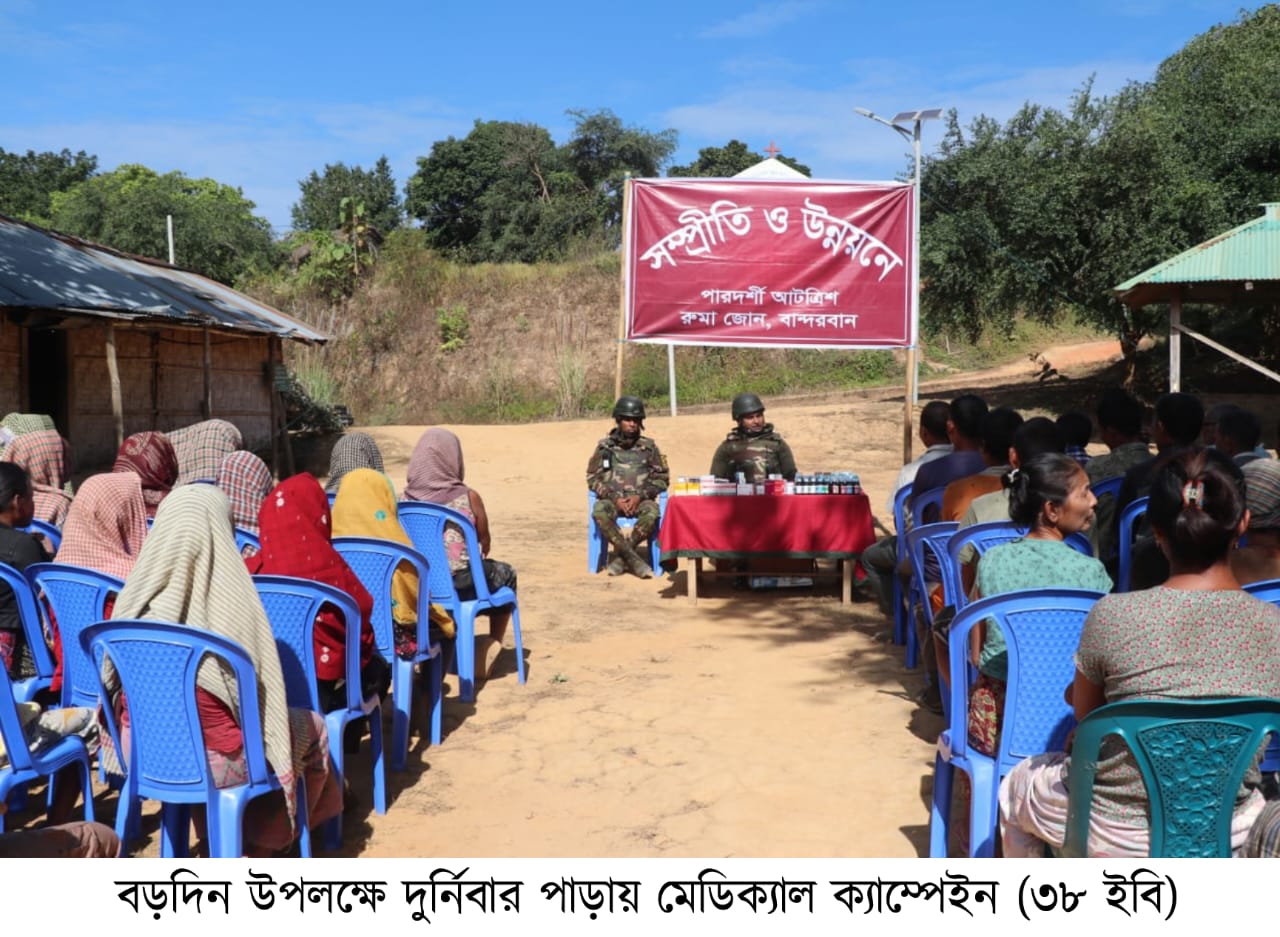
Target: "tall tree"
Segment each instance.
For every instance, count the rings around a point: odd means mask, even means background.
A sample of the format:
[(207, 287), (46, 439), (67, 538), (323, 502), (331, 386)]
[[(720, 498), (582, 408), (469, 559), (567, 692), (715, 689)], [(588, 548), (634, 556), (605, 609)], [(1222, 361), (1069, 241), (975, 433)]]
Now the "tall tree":
[(365, 220), (384, 235), (400, 225), (403, 213), (397, 188), (387, 158), (382, 155), (370, 171), (355, 165), (349, 167), (343, 163), (326, 164), (322, 173), (312, 170), (308, 177), (299, 183), (301, 194), (299, 201), (292, 206), (291, 214), (294, 228), (305, 231), (336, 230), (340, 227), (340, 207), (342, 199), (349, 198), (366, 207)]
[(0, 149), (0, 212), (25, 220), (47, 225), (51, 217), (50, 200), (53, 193), (67, 190), (91, 177), (97, 168), (97, 158), (82, 151), (74, 153), (66, 149), (56, 152), (36, 152), (29, 149), (25, 155)]
[(192, 179), (177, 171), (161, 175), (143, 165), (125, 164), (111, 172), (100, 174), (52, 197), (51, 211), (53, 227), (125, 251), (155, 258), (167, 258), (166, 214), (174, 217), (177, 264), (227, 283), (274, 265), (278, 258), (268, 221), (253, 214), (254, 203), (244, 198), (241, 190), (209, 179)]
[[(701, 177), (724, 178), (731, 177), (761, 161), (761, 157), (739, 140), (732, 139), (724, 147), (707, 147), (700, 149), (697, 159), (686, 165), (672, 166), (668, 171), (669, 177)], [(809, 167), (788, 156), (778, 155), (777, 160), (808, 176), (812, 174)]]
[(567, 112), (575, 121), (574, 133), (564, 147), (569, 166), (586, 187), (604, 197), (604, 214), (601, 220), (610, 243), (615, 244), (619, 242), (622, 202), (622, 182), (627, 175), (644, 178), (658, 176), (676, 149), (678, 139), (677, 130), (669, 129), (655, 133), (636, 127), (628, 127), (609, 109), (595, 111), (571, 110)]

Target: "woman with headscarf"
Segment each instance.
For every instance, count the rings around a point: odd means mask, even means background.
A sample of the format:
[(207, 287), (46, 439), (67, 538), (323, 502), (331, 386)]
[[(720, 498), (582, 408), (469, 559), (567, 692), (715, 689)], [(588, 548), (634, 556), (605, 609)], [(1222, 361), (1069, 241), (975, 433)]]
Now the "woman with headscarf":
[(243, 447), (241, 432), (233, 423), (219, 419), (211, 419), (165, 433), (174, 449), (179, 467), (179, 473), (176, 485), (183, 485), (198, 481), (212, 481), (216, 478), (223, 458)]
[[(322, 716), (307, 709), (289, 709), (276, 644), (266, 614), (233, 538), (230, 505), (225, 495), (214, 486), (191, 485), (174, 492), (161, 507), (152, 530), (113, 611), (112, 619), (153, 619), (184, 624), (233, 639), (245, 649), (258, 676), (261, 713), (247, 715), (260, 720), (266, 759), (282, 785), (281, 794), (255, 798), (246, 809), (243, 826), (247, 853), (270, 854), (287, 848), (297, 836), (296, 778), (305, 777), (309, 823), (316, 826), (335, 816), (342, 810), (342, 791), (328, 754), (327, 734)], [(232, 675), (210, 659), (198, 671), (196, 693), (209, 765), (220, 787), (243, 783), (247, 770), (240, 727), (239, 698)], [(101, 676), (116, 709), (122, 744), (128, 746), (127, 712), (121, 702), (118, 677), (108, 661)]]
[(61, 527), (66, 517), (72, 498), (67, 486), (69, 457), (67, 441), (54, 430), (39, 430), (18, 436), (5, 449), (3, 459), (15, 463), (26, 470), (31, 480), (35, 507), (34, 518)]
[[(373, 469), (359, 468), (345, 474), (332, 509), (333, 535), (364, 537), (386, 540), (413, 547), (412, 541), (398, 521), (396, 495), (393, 484), (387, 476)], [(395, 651), (402, 658), (412, 658), (417, 652), (417, 613), (420, 587), (417, 574), (403, 565), (393, 574), (392, 591), (392, 613), (394, 625)], [(434, 639), (452, 639), (455, 633), (455, 624), (448, 612), (439, 605), (430, 604), (430, 620)]]
[(152, 430), (131, 435), (120, 446), (112, 469), (114, 473), (131, 472), (139, 476), (148, 518), (154, 517), (160, 504), (177, 483), (179, 468), (175, 451), (170, 441), (164, 434)]
[(339, 438), (332, 449), (328, 479), (325, 486), (326, 492), (337, 493), (341, 483), (346, 474), (357, 469), (371, 469), (380, 473), (385, 471), (381, 453), (373, 436), (360, 432), (346, 434)]
[(271, 471), (262, 459), (250, 452), (239, 450), (228, 455), (221, 461), (216, 478), (216, 484), (227, 496), (231, 504), (234, 526), (256, 535), (259, 533), (258, 515), (262, 504), (274, 484)]
[[(407, 472), (406, 499), (439, 504), (458, 510), (474, 523), (483, 558), (483, 574), (491, 591), (505, 587), (515, 590), (517, 585), (516, 571), (511, 565), (488, 558), (491, 542), (487, 514), (480, 495), (464, 483), (464, 463), (460, 442), (456, 434), (441, 428), (432, 428), (425, 431), (415, 447)], [(464, 536), (456, 524), (446, 524), (444, 540), (455, 587), (462, 602), (475, 599), (476, 593)], [(491, 639), (499, 648), (510, 618), (510, 609), (498, 609), (489, 612)]]
[(331, 546), (331, 517), (327, 499), (316, 478), (305, 472), (277, 484), (263, 501), (259, 514), (260, 552), (245, 561), (250, 573), (290, 576), (320, 582), (342, 590), (354, 599), (361, 612), (361, 622), (347, 623), (328, 605), (317, 616), (314, 646), (321, 701), (326, 711), (345, 705), (345, 690), (340, 686), (344, 675), (348, 624), (358, 627), (363, 695), (384, 692), (389, 684), (389, 667), (375, 652), (375, 639), (371, 619), (374, 601), (342, 556)]
[[(61, 544), (53, 562), (88, 568), (124, 580), (128, 578), (139, 555), (147, 535), (145, 502), (139, 478), (130, 472), (94, 475), (85, 480), (63, 527)], [(50, 689), (56, 692), (62, 688), (63, 660), (60, 636), (54, 620), (53, 643), (56, 666)], [(112, 608), (109, 598), (105, 613), (110, 616)]]

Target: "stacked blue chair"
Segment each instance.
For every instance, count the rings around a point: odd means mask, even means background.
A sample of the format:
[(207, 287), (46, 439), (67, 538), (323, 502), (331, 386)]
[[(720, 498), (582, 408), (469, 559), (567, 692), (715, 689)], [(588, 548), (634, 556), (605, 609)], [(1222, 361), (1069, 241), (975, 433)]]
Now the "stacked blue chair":
[(7, 564), (0, 563), (0, 581), (7, 585), (14, 594), (24, 637), (31, 651), (36, 673), (31, 677), (13, 681), (12, 688), (14, 698), (20, 702), (31, 701), (41, 691), (50, 687), (55, 667), (55, 663), (46, 643), (42, 627), (42, 620), (31, 584), (23, 572)]
[(907, 559), (906, 540), (906, 504), (910, 500), (913, 485), (909, 483), (896, 492), (893, 503), (893, 513), (895, 528), (897, 555), (893, 582), (894, 640), (895, 644), (906, 645), (910, 639), (907, 632), (914, 630), (911, 626), (909, 597), (903, 586), (902, 577), (898, 573)]
[[(16, 703), (13, 687), (5, 667), (0, 666), (0, 733), (9, 762), (0, 769), (0, 804), (6, 803), (11, 792), (25, 789), (26, 785), (45, 777), (49, 778), (50, 790), (49, 802), (53, 800), (53, 786), (56, 773), (71, 765), (76, 765), (84, 794), (84, 814), (87, 821), (94, 821), (94, 813), (89, 756), (83, 740), (77, 736), (65, 737), (44, 751), (34, 754), (29, 751)], [(0, 832), (4, 831), (5, 814), (0, 810)]]
[(45, 537), (52, 546), (54, 553), (60, 548), (62, 534), (58, 527), (45, 521), (34, 519), (25, 527), (17, 529), (30, 534)]
[[(376, 693), (362, 698), (359, 636), (362, 619), (358, 606), (349, 594), (330, 585), (293, 577), (256, 574), (253, 579), (277, 642), (289, 706), (321, 712), (325, 719), (331, 757), (340, 777), (345, 778), (344, 728), (352, 721), (367, 718), (370, 726), (375, 812), (381, 816), (387, 810), (384, 753), (380, 696)], [(334, 606), (347, 629), (344, 665), (345, 707), (324, 713), (318, 693), (314, 633), (317, 616), (325, 605)], [(335, 848), (341, 844), (342, 818), (340, 814), (329, 825), (327, 845)]]
[(1136, 499), (1127, 505), (1117, 519), (1118, 543), (1118, 565), (1116, 593), (1130, 592), (1132, 569), (1134, 530), (1137, 523), (1147, 512), (1149, 498), (1144, 496)]
[(1231, 857), (1231, 823), (1237, 794), (1265, 736), (1280, 731), (1280, 700), (1265, 698), (1182, 700), (1129, 700), (1107, 704), (1091, 712), (1079, 725), (1073, 740), (1066, 835), (1061, 854), (1070, 857), (1086, 857), (1090, 807), (1102, 742), (1107, 736), (1116, 735), (1127, 745), (1142, 776), (1150, 807), (1150, 857)]
[[(426, 557), (416, 550), (395, 542), (362, 537), (335, 537), (332, 541), (333, 546), (351, 568), (374, 600), (372, 620), (377, 650), (392, 667), (393, 736), (392, 741), (392, 768), (403, 771), (407, 764), (414, 685), (414, 664), (429, 666), (430, 739), (432, 744), (440, 744), (442, 737), (443, 687), (444, 660), (440, 645), (431, 643), (429, 634), (429, 584), (430, 566)], [(420, 584), (417, 614), (417, 650), (413, 659), (407, 660), (395, 654), (392, 606), (392, 583), (395, 572), (402, 562), (408, 564), (417, 575)]]
[[(1064, 691), (1075, 677), (1074, 655), (1086, 616), (1102, 594), (1085, 590), (1055, 588), (1010, 593), (976, 600), (957, 613), (949, 629), (951, 681), (948, 726), (938, 737), (930, 825), (930, 857), (946, 858), (954, 774), (957, 768), (969, 776), (971, 789), (970, 856), (992, 857), (997, 829), (997, 794), (1000, 780), (1021, 760), (1033, 755), (1062, 750), (1075, 721), (1072, 708), (1064, 700)], [(1002, 630), (1008, 649), (1008, 681), (999, 742), (995, 757), (978, 752), (969, 745), (967, 725), (971, 684), (969, 661), (969, 632), (987, 619), (995, 620)]]
[(61, 692), (61, 705), (95, 707), (98, 703), (98, 687), (92, 662), (80, 641), (80, 633), (91, 625), (107, 618), (106, 601), (123, 588), (123, 581), (95, 570), (62, 563), (43, 563), (27, 567), (25, 573), (37, 595), (41, 595), (54, 615), (61, 640), (63, 659), (63, 682)]
[[(257, 677), (247, 652), (236, 642), (212, 632), (168, 622), (123, 619), (93, 624), (78, 637), (81, 650), (92, 663), (101, 698), (108, 696), (99, 674), (104, 659), (110, 658), (128, 701), (130, 741), (115, 829), (122, 841), (142, 798), (162, 802), (161, 853), (165, 858), (186, 856), (191, 804), (203, 804), (207, 807), (210, 857), (239, 857), (243, 855), (243, 816), (249, 800), (281, 789), (280, 782), (268, 764), (263, 745)], [(239, 696), (238, 706), (248, 778), (245, 784), (218, 789), (210, 771), (196, 700), (197, 671), (207, 656), (222, 660), (233, 672)], [(303, 857), (311, 857), (305, 778), (297, 778), (297, 815)], [(103, 706), (117, 753), (125, 752), (111, 706)]]
[[(587, 509), (588, 531), (587, 546), (588, 572), (595, 574), (606, 566), (607, 544), (593, 518), (591, 513), (597, 500), (595, 493), (588, 490)], [(656, 571), (660, 569), (660, 548), (659, 535), (662, 517), (665, 513), (667, 494), (664, 490), (657, 499), (660, 513), (659, 522), (649, 537), (650, 551), (650, 567)], [(616, 524), (620, 529), (629, 530), (635, 526), (637, 519), (619, 517)]]
[[(482, 555), (475, 526), (465, 515), (445, 506), (419, 502), (400, 502), (398, 509), (400, 522), (415, 545), (428, 559), (430, 566), (430, 598), (450, 610), (457, 626), (456, 657), (461, 700), (469, 702), (475, 699), (475, 656), (474, 652), (475, 618), (481, 611), (511, 607), (519, 683), (526, 682), (519, 608), (516, 593), (507, 587), (491, 592), (483, 572)], [(445, 524), (455, 523), (463, 533), (477, 597), (465, 602), (460, 599), (454, 586), (443, 539)]]

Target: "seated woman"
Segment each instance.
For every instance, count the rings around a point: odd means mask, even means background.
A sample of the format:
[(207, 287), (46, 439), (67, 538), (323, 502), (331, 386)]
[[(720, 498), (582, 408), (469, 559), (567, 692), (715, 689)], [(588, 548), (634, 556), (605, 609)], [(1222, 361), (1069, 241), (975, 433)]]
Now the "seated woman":
[[(281, 793), (253, 799), (246, 811), (243, 827), (247, 853), (268, 855), (286, 848), (296, 839), (296, 777), (305, 777), (309, 824), (319, 825), (342, 811), (342, 791), (328, 754), (328, 740), (323, 718), (313, 711), (289, 708), (276, 644), (264, 609), (234, 542), (229, 501), (215, 486), (195, 485), (180, 488), (166, 499), (114, 610), (113, 619), (152, 619), (181, 623), (228, 637), (245, 648), (258, 676), (262, 731), (267, 762), (282, 782)], [(220, 787), (243, 782), (247, 770), (237, 712), (238, 695), (230, 676), (212, 661), (206, 661), (198, 673), (196, 694), (210, 767)], [(128, 718), (117, 675), (107, 662), (102, 675), (118, 720), (122, 744), (128, 746)], [(109, 768), (116, 759), (113, 746), (103, 740)]]
[(1247, 534), (1247, 544), (1231, 552), (1231, 570), (1241, 585), (1280, 578), (1280, 462), (1270, 459), (1254, 459), (1241, 467), (1245, 480), (1247, 505), (1250, 519)]
[(179, 475), (175, 485), (183, 485), (198, 481), (214, 481), (223, 459), (228, 455), (242, 448), (243, 443), (240, 431), (233, 423), (219, 419), (211, 419), (165, 433), (173, 447), (179, 467)]
[[(1138, 698), (1280, 697), (1280, 670), (1271, 663), (1280, 659), (1280, 609), (1241, 591), (1227, 559), (1233, 542), (1247, 529), (1248, 521), (1242, 472), (1231, 460), (1214, 450), (1191, 449), (1166, 457), (1154, 470), (1148, 513), (1158, 546), (1170, 564), (1171, 575), (1164, 584), (1150, 589), (1102, 597), (1087, 617), (1076, 656), (1077, 672), (1069, 692), (1078, 721), (1105, 703)], [(1023, 760), (1003, 781), (998, 795), (1005, 856), (1034, 857), (1063, 842), (1071, 767), (1069, 753), (1052, 753)], [(1127, 748), (1114, 737), (1102, 745), (1090, 816), (1089, 855), (1136, 857), (1148, 855), (1148, 808), (1142, 780)], [(1242, 848), (1265, 803), (1260, 792), (1245, 784), (1237, 794), (1232, 829), (1232, 848)]]
[[(291, 576), (331, 585), (352, 596), (360, 610), (361, 620), (358, 624), (363, 695), (385, 692), (390, 683), (389, 667), (375, 652), (375, 639), (371, 621), (373, 599), (339, 553), (331, 546), (331, 518), (327, 499), (316, 478), (304, 472), (275, 485), (261, 505), (258, 522), (261, 551), (244, 561), (250, 573)], [(346, 706), (346, 697), (342, 682), (345, 676), (345, 653), (348, 625), (331, 606), (324, 606), (318, 616), (313, 640), (322, 709), (328, 711)]]
[[(256, 535), (259, 533), (259, 511), (273, 484), (273, 477), (270, 469), (259, 457), (248, 451), (239, 450), (226, 456), (220, 464), (215, 482), (231, 502), (234, 526)], [(245, 546), (247, 555), (253, 555), (253, 548)]]
[[(0, 462), (0, 561), (21, 570), (36, 563), (47, 562), (50, 558), (40, 539), (16, 529), (30, 524), (34, 514), (34, 503), (32, 485), (26, 471), (12, 462)], [(19, 615), (16, 597), (8, 585), (0, 583), (0, 663), (12, 678), (21, 679), (35, 675), (35, 667)]]
[[(396, 496), (393, 484), (387, 476), (373, 469), (357, 468), (345, 474), (332, 509), (333, 535), (340, 537), (353, 536), (387, 540), (413, 547), (413, 543), (398, 521)], [(394, 572), (392, 587), (392, 612), (396, 655), (406, 659), (412, 658), (417, 652), (417, 614), (420, 584), (416, 573), (403, 565)], [(455, 633), (455, 623), (447, 611), (435, 604), (430, 604), (430, 621), (433, 640), (452, 639)]]
[(176, 454), (172, 445), (163, 433), (149, 431), (128, 436), (121, 445), (112, 468), (113, 472), (131, 472), (140, 477), (147, 517), (154, 517), (159, 505), (177, 483), (179, 468)]
[(380, 473), (385, 472), (382, 455), (376, 442), (371, 435), (360, 432), (353, 432), (344, 435), (338, 439), (332, 450), (328, 478), (324, 487), (327, 493), (337, 493), (346, 474), (357, 469), (371, 469)]
[[(507, 587), (515, 591), (517, 584), (516, 572), (511, 565), (488, 558), (491, 542), (487, 515), (480, 495), (464, 483), (464, 463), (460, 442), (455, 434), (442, 428), (432, 428), (425, 431), (415, 447), (407, 471), (406, 499), (439, 504), (455, 509), (471, 519), (475, 526), (483, 559), (483, 574), (490, 590)], [(476, 599), (476, 591), (463, 533), (455, 524), (446, 524), (444, 541), (455, 587), (461, 600), (466, 601)], [(510, 618), (509, 608), (489, 611), (490, 642), (483, 655), (477, 653), (477, 661), (486, 661), (486, 668), (477, 668), (480, 673), (487, 672), (496, 658)]]
[[(987, 597), (1020, 590), (1057, 587), (1110, 592), (1113, 584), (1102, 563), (1064, 543), (1066, 537), (1089, 529), (1096, 499), (1089, 486), (1087, 475), (1076, 459), (1060, 452), (1036, 455), (1008, 474), (1009, 514), (1014, 524), (1029, 529), (1024, 537), (991, 548), (978, 560), (973, 597)], [(968, 729), (971, 744), (986, 755), (994, 754), (998, 745), (1008, 672), (1008, 652), (1002, 632), (994, 622), (988, 622), (970, 631), (972, 661), (979, 668), (979, 677), (970, 696)]]
[(68, 442), (53, 430), (41, 430), (20, 435), (10, 443), (2, 458), (25, 468), (31, 480), (34, 500), (34, 518), (62, 527), (72, 500), (69, 482)]

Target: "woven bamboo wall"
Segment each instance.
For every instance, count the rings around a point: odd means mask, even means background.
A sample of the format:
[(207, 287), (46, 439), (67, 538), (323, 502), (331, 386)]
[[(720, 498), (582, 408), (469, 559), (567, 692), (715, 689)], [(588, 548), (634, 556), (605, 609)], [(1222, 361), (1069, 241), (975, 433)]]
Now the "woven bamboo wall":
[(5, 318), (0, 316), (0, 415), (22, 410), (21, 363), (22, 333), (20, 329)]

